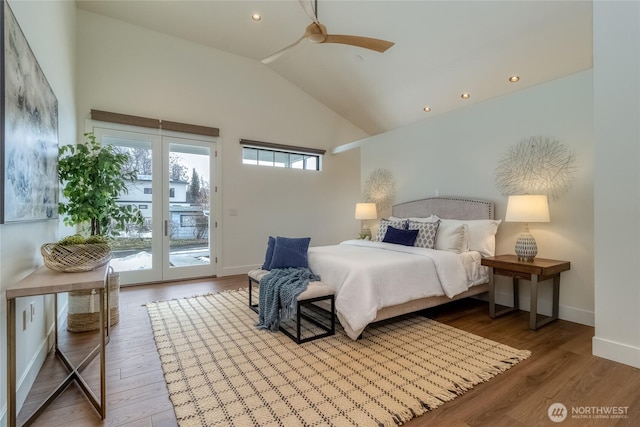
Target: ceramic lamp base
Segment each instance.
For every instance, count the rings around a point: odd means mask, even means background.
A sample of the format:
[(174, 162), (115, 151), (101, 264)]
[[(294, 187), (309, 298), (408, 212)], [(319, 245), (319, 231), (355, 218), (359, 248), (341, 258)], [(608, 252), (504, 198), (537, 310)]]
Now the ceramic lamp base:
[(530, 233), (527, 226), (525, 225), (523, 230), (517, 239), (515, 246), (515, 252), (518, 257), (518, 261), (533, 261), (538, 252), (537, 246), (536, 242), (534, 238)]
[(370, 229), (366, 220), (362, 220), (361, 222), (361, 226), (360, 237), (362, 239), (372, 240), (372, 234)]

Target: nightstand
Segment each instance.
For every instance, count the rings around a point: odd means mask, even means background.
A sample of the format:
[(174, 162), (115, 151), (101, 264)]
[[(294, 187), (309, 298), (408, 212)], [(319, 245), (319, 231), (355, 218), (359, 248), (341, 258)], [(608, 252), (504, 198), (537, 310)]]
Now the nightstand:
[[(519, 261), (516, 255), (500, 255), (492, 257), (482, 258), (481, 265), (489, 267), (489, 305), (490, 317), (495, 318), (519, 310), (519, 279), (530, 281), (530, 329), (534, 330), (554, 320), (558, 319), (560, 274), (570, 269), (570, 262), (540, 258), (536, 258), (532, 261)], [(494, 275), (512, 277), (513, 295), (513, 307), (509, 307), (496, 312)], [(552, 316), (537, 315), (538, 283), (547, 280), (553, 280), (553, 295)]]

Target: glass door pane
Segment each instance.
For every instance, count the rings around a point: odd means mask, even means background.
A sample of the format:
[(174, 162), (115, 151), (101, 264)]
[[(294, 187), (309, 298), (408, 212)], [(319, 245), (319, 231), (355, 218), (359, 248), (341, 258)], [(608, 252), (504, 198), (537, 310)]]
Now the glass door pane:
[(160, 175), (158, 165), (154, 166), (154, 162), (158, 162), (160, 155), (160, 138), (157, 136), (140, 133), (95, 128), (94, 132), (101, 143), (115, 146), (119, 151), (129, 153), (131, 160), (126, 169), (137, 171), (137, 180), (127, 186), (128, 192), (120, 196), (118, 203), (122, 205), (132, 205), (139, 209), (144, 218), (143, 224), (129, 224), (112, 241), (113, 258), (110, 263), (114, 270), (121, 273), (121, 280), (122, 284), (141, 282), (162, 280), (161, 257), (162, 244), (158, 239), (154, 242), (154, 235), (161, 236), (160, 230), (161, 220), (154, 221), (154, 217), (161, 214), (162, 202), (159, 196), (161, 183), (154, 183), (154, 176)]
[(164, 137), (163, 140), (168, 143), (168, 167), (165, 171), (166, 175), (168, 202), (165, 209), (165, 217), (167, 232), (165, 237), (168, 259), (165, 269), (165, 278), (177, 278), (213, 275), (215, 261), (211, 257), (212, 199), (212, 165), (211, 156), (213, 144), (209, 143), (175, 138)]

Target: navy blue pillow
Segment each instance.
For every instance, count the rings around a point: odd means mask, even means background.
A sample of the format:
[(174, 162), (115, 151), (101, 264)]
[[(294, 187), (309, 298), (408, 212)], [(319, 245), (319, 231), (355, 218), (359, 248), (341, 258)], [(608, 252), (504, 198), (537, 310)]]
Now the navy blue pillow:
[(383, 243), (384, 242), (403, 245), (408, 246), (413, 246), (418, 234), (418, 230), (403, 230), (388, 226), (386, 233), (383, 239)]
[(275, 239), (273, 236), (269, 236), (268, 239), (268, 244), (265, 256), (265, 260), (262, 266), (262, 270), (269, 270), (272, 260), (274, 249), (275, 243)]
[(275, 238), (275, 243), (272, 260), (269, 269), (280, 268), (308, 268), (307, 252), (311, 237), (301, 238), (288, 238), (279, 236)]

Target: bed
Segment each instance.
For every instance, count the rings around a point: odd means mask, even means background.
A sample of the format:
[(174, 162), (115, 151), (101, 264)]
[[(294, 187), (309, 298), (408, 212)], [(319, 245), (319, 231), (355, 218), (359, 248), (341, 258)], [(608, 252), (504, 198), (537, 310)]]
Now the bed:
[[(494, 220), (494, 205), (491, 201), (453, 197), (435, 197), (400, 204), (392, 206), (392, 217), (381, 221), (381, 228), (411, 219), (411, 224), (415, 226), (419, 222), (439, 224), (437, 240), (435, 246), (445, 250), (412, 247), (378, 241), (352, 240), (330, 246), (310, 247), (308, 253), (309, 267), (323, 282), (336, 289), (336, 310), (338, 318), (348, 336), (356, 340), (368, 324), (443, 304), (451, 301), (488, 292), (488, 273), (485, 267), (479, 266), (481, 257), (495, 255), (495, 234), (501, 220)], [(455, 231), (455, 239), (450, 239), (451, 230)], [(381, 239), (384, 234), (382, 230), (377, 237)]]

